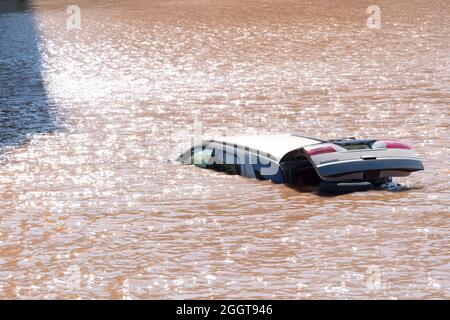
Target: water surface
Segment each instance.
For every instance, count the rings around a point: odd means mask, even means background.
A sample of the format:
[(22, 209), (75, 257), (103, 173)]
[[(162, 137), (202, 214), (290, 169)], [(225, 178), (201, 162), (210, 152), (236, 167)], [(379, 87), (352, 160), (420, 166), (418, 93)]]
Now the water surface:
[[(0, 19), (0, 145), (1, 151), (0, 182), (0, 298), (274, 298), (278, 299), (333, 298), (450, 298), (449, 185), (450, 9), (446, 1), (376, 1), (382, 12), (381, 30), (367, 29), (367, 4), (357, 1), (245, 1), (132, 1), (77, 1), (82, 13), (82, 30), (67, 30), (66, 25), (68, 0), (35, 1), (1, 10)], [(314, 192), (300, 192), (290, 187), (233, 176), (167, 162), (192, 141), (194, 124), (201, 121), (205, 134), (300, 132), (305, 135), (327, 138), (352, 136), (397, 138), (413, 145), (427, 170), (398, 180), (412, 188), (405, 192), (366, 192), (326, 198)]]

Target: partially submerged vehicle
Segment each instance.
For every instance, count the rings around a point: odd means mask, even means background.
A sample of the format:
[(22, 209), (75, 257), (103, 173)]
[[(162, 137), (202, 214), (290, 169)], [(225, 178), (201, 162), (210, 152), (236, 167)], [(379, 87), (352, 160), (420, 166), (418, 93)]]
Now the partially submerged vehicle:
[(274, 135), (234, 136), (202, 141), (187, 150), (177, 159), (183, 163), (253, 178), (270, 180), (275, 183), (283, 183), (297, 185), (319, 185), (322, 191), (340, 193), (371, 189), (391, 181), (392, 177), (401, 177), (408, 176), (412, 172), (424, 169), (422, 162), (415, 155), (411, 148), (402, 141), (347, 138), (331, 140), (323, 140), (292, 134)]

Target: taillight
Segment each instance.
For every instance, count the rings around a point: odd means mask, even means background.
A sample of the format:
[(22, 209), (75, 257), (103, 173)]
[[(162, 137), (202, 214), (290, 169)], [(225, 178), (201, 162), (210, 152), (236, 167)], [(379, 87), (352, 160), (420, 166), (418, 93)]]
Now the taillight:
[(372, 146), (372, 148), (377, 148), (396, 149), (410, 149), (412, 148), (408, 145), (404, 143), (396, 141), (376, 141)]
[(311, 156), (312, 156), (320, 154), (328, 153), (332, 153), (336, 152), (336, 149), (331, 146), (322, 146), (324, 147), (319, 147), (308, 150), (305, 151)]

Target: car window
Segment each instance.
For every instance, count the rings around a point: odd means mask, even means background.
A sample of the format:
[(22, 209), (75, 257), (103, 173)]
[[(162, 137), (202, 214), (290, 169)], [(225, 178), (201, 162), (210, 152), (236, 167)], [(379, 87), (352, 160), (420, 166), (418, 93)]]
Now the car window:
[(192, 163), (197, 166), (200, 167), (205, 168), (213, 164), (214, 163), (213, 150), (214, 149), (206, 148), (205, 149), (193, 150)]

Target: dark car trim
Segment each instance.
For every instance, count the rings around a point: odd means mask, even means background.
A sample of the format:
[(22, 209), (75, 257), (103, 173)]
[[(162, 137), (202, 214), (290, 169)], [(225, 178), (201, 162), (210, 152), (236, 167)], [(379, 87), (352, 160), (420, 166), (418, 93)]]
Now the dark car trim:
[(373, 160), (361, 160), (345, 162), (340, 162), (333, 164), (327, 164), (322, 166), (318, 166), (317, 169), (320, 175), (324, 177), (329, 177), (358, 172), (370, 171), (375, 170), (387, 170), (406, 171), (411, 172), (415, 171), (424, 170), (423, 164), (419, 160), (411, 159), (375, 159)]

